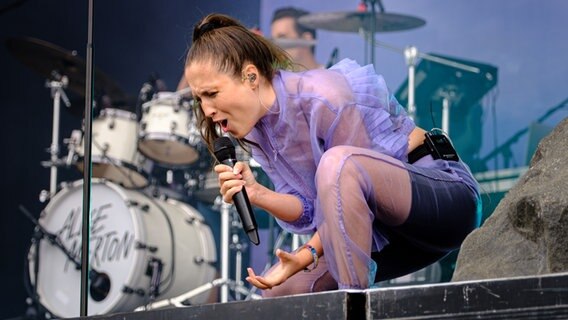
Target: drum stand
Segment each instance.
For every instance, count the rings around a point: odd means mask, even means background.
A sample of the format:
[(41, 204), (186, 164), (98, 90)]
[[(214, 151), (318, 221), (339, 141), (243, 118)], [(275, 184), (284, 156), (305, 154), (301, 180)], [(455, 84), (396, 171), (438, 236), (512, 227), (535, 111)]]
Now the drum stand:
[(45, 167), (50, 167), (50, 183), (49, 192), (43, 190), (40, 194), (40, 201), (43, 202), (55, 195), (57, 191), (57, 167), (61, 164), (58, 158), (59, 150), (60, 103), (62, 100), (67, 107), (71, 106), (70, 102), (64, 90), (68, 84), (68, 77), (60, 75), (55, 71), (51, 73), (56, 80), (46, 81), (46, 87), (50, 88), (53, 101), (53, 113), (52, 136), (52, 141), (49, 149), (50, 157), (50, 161), (41, 163)]
[[(246, 296), (246, 299), (261, 299), (260, 295), (253, 293), (253, 290), (246, 288), (241, 280), (242, 254), (242, 250), (246, 247), (240, 241), (237, 231), (233, 231), (239, 228), (240, 224), (236, 221), (236, 217), (230, 213), (232, 205), (224, 202), (219, 195), (215, 200), (214, 206), (220, 208), (221, 220), (221, 277), (213, 280), (183, 294), (173, 298), (158, 301), (136, 308), (135, 311), (142, 311), (161, 308), (169, 306), (181, 307), (185, 307), (184, 301), (217, 287), (221, 287), (220, 303), (228, 302), (229, 290), (235, 291), (235, 298), (240, 298), (241, 294)], [(231, 225), (233, 228), (232, 241), (231, 246), (236, 249), (235, 280), (229, 278), (229, 251), (230, 247), (229, 242), (230, 231)]]

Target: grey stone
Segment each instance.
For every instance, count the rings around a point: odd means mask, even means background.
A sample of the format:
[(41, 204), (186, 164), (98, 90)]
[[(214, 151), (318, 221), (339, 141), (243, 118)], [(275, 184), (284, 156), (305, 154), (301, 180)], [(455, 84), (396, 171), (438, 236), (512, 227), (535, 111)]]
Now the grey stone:
[(551, 133), (540, 142), (527, 171), (501, 201), (493, 213), (480, 228), (471, 233), (465, 240), (460, 249), (452, 281), (473, 280), (536, 275), (568, 271), (568, 122), (565, 118)]

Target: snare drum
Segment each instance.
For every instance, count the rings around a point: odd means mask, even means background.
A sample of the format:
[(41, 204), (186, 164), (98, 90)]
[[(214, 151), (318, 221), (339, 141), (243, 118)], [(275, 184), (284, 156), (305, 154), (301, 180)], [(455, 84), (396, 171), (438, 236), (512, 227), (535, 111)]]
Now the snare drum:
[(147, 157), (163, 164), (173, 166), (188, 165), (196, 161), (200, 155), (196, 147), (201, 139), (199, 132), (196, 126), (189, 101), (183, 99), (177, 94), (173, 92), (158, 92), (153, 100), (143, 104), (143, 112), (141, 122), (139, 137), (139, 150)]
[[(189, 205), (170, 199), (166, 200), (149, 197), (140, 191), (124, 189), (113, 183), (95, 179), (92, 186), (92, 199), (90, 247), (90, 266), (102, 276), (90, 280), (88, 307), (89, 315), (131, 311), (147, 302), (153, 273), (151, 267), (159, 263), (162, 267), (157, 300), (176, 297), (213, 280), (215, 276), (216, 248), (211, 230), (204, 222), (202, 215)], [(40, 303), (59, 318), (79, 317), (80, 293), (80, 272), (60, 249), (45, 241), (40, 241), (37, 279), (30, 279), (37, 284)], [(76, 260), (80, 261), (81, 244), (82, 182), (78, 181), (65, 187), (54, 196), (40, 216), (39, 222), (49, 232), (55, 234)], [(189, 299), (191, 304), (206, 303), (209, 291)], [(28, 256), (30, 274), (33, 275), (35, 249), (31, 249)]]
[[(92, 145), (91, 149), (92, 159), (92, 176), (98, 178), (104, 178), (119, 184), (127, 188), (141, 188), (148, 185), (148, 173), (153, 165), (150, 161), (145, 158), (137, 149), (138, 127), (137, 119), (135, 114), (124, 110), (110, 108), (102, 109), (99, 117), (93, 120), (92, 127)], [(84, 143), (84, 139), (76, 151), (79, 156), (79, 160), (77, 163), (79, 170), (83, 171)]]

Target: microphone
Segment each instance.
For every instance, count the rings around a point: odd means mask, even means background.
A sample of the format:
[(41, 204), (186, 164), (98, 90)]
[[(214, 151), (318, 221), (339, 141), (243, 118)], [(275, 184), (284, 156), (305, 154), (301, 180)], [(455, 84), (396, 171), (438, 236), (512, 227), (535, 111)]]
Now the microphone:
[[(257, 224), (244, 186), (241, 191), (235, 194), (232, 199), (239, 215), (243, 228), (247, 235), (250, 241), (256, 245), (260, 244), (257, 228)], [(214, 152), (215, 156), (221, 163), (233, 167), (237, 161), (236, 156), (235, 148), (230, 138), (226, 137), (220, 137), (214, 141)]]
[(332, 66), (337, 63), (338, 54), (339, 50), (337, 47), (335, 47), (332, 52), (328, 61), (326, 68), (330, 68)]

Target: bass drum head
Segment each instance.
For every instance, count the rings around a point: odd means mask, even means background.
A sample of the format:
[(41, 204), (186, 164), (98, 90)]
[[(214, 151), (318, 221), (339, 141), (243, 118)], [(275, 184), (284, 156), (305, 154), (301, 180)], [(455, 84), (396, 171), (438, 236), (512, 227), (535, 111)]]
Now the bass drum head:
[[(215, 276), (215, 270), (212, 264), (216, 259), (215, 244), (210, 228), (205, 224), (199, 212), (187, 205), (176, 201), (155, 199), (135, 190), (128, 190), (110, 182), (94, 180), (92, 185), (89, 260), (90, 268), (99, 275), (89, 280), (88, 314), (92, 315), (131, 311), (147, 302), (152, 275), (147, 272), (152, 261), (160, 261), (162, 269), (157, 300), (175, 297), (213, 280)], [(44, 240), (39, 243), (38, 261), (35, 261), (35, 248), (31, 249), (28, 256), (31, 275), (36, 263), (39, 267), (37, 277), (31, 280), (36, 284), (41, 303), (52, 313), (60, 318), (79, 317), (81, 272), (61, 249)], [(55, 235), (76, 261), (80, 263), (82, 214), (82, 182), (78, 181), (67, 187), (54, 196), (40, 216), (39, 223), (49, 232)], [(195, 296), (191, 304), (205, 303), (207, 295)]]

